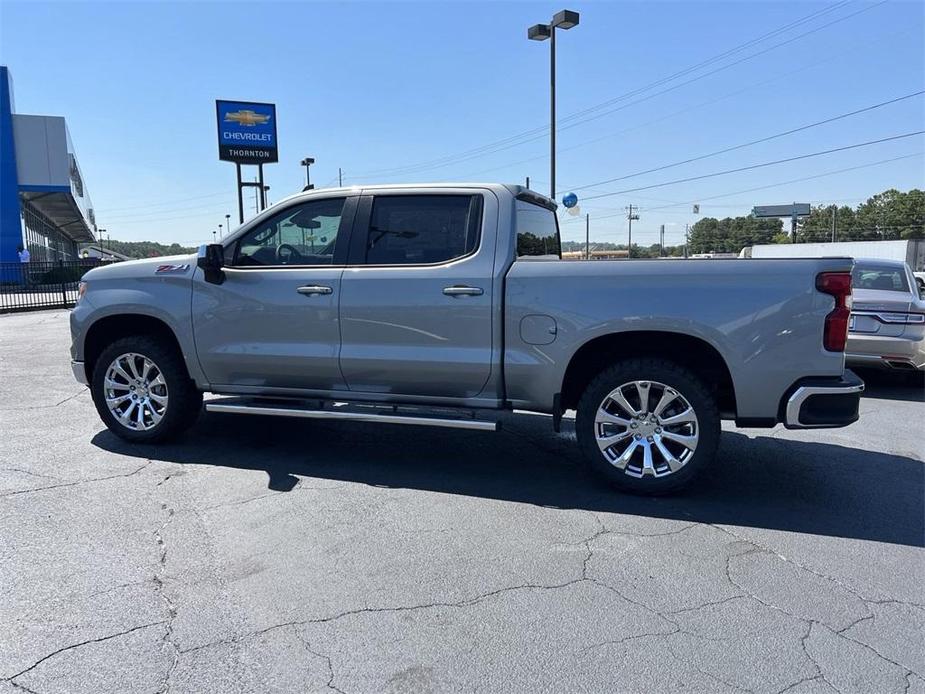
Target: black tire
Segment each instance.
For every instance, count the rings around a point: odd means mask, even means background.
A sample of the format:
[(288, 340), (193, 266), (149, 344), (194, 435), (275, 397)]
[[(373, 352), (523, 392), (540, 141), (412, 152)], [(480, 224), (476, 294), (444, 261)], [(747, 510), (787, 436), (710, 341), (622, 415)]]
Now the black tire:
[[(175, 346), (163, 339), (149, 335), (135, 335), (118, 339), (103, 350), (96, 361), (91, 382), (91, 394), (98, 413), (105, 424), (114, 434), (127, 441), (141, 443), (162, 442), (176, 436), (194, 423), (202, 408), (202, 395), (188, 375), (182, 356)], [(116, 358), (129, 353), (137, 354), (152, 361), (163, 376), (166, 383), (167, 404), (160, 421), (145, 429), (131, 428), (119, 420), (110, 410), (106, 402), (106, 372)], [(146, 421), (153, 420), (153, 416), (143, 416)]]
[[(592, 470), (620, 490), (637, 494), (658, 495), (676, 491), (687, 485), (709, 465), (715, 455), (720, 435), (720, 418), (716, 400), (702, 380), (693, 372), (666, 359), (654, 358), (638, 358), (622, 361), (602, 371), (590, 382), (582, 395), (577, 410), (576, 431), (579, 444)], [(604, 424), (598, 425), (595, 421), (599, 410), (611, 393), (625, 384), (628, 388), (622, 392), (633, 409), (649, 411), (656, 409), (658, 404), (653, 402), (666, 392), (664, 386), (682, 397), (669, 402), (662, 414), (666, 418), (685, 411), (685, 400), (696, 416), (696, 423), (663, 425), (651, 415), (643, 420), (634, 419), (626, 408), (622, 408), (614, 401), (608, 400), (607, 411), (633, 423), (629, 426)], [(675, 460), (670, 465), (655, 443), (650, 444), (652, 470), (661, 470), (656, 474), (643, 474), (646, 442), (658, 439)], [(686, 435), (697, 433), (696, 448), (692, 452), (685, 446), (667, 438), (665, 434)], [(638, 381), (651, 384), (645, 409), (641, 407), (641, 398), (631, 384)], [(598, 430), (604, 435), (614, 435), (619, 442), (607, 448), (607, 456), (599, 446), (596, 434)], [(620, 456), (631, 446), (629, 462), (624, 464)]]

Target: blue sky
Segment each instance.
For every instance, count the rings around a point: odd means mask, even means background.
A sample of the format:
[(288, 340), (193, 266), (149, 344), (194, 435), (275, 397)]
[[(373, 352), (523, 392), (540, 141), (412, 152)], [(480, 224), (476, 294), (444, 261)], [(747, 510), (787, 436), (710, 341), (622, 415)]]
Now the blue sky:
[[(348, 184), (442, 180), (531, 181), (534, 188), (548, 193), (548, 44), (527, 41), (526, 26), (549, 19), (562, 5), (543, 2), (481, 3), (324, 3), (188, 2), (54, 3), (0, 2), (0, 60), (12, 70), (17, 112), (66, 116), (100, 224), (116, 239), (192, 243), (208, 241), (226, 213), (236, 215), (233, 165), (217, 161), (215, 98), (276, 102), (281, 163), (265, 167), (271, 202), (298, 191), (305, 180), (300, 158), (314, 156), (313, 183), (335, 183), (339, 165)], [(630, 177), (578, 191), (581, 198), (687, 178), (925, 129), (925, 101), (921, 96), (778, 139), (650, 174), (629, 175), (761, 138), (925, 89), (925, 2), (601, 2), (568, 4), (582, 15), (580, 26), (558, 35), (559, 193), (612, 178)], [(592, 241), (626, 241), (625, 204), (640, 206), (633, 241), (655, 243), (662, 223), (672, 244), (682, 239), (684, 225), (705, 216), (745, 214), (754, 204), (833, 201), (853, 205), (888, 187), (925, 187), (922, 135), (740, 173), (596, 198), (579, 204), (591, 217)], [(584, 239), (584, 220), (563, 215), (563, 238)], [(767, 34), (766, 38), (670, 80), (663, 80)], [(610, 100), (609, 106), (563, 120)], [(699, 217), (690, 210), (695, 200), (702, 204)]]

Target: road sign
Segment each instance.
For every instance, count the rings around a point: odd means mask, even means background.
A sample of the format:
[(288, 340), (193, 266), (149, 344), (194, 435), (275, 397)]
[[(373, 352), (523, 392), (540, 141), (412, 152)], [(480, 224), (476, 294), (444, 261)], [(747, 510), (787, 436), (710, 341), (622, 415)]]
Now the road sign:
[(780, 205), (758, 206), (753, 207), (752, 216), (759, 218), (775, 218), (792, 217), (809, 216), (811, 209), (809, 203), (793, 203), (786, 205)]
[(278, 162), (277, 134), (275, 104), (217, 100), (216, 104), (219, 153), (220, 160), (246, 164), (257, 164)]
[(567, 193), (562, 199), (563, 205), (567, 208), (572, 208), (576, 206), (578, 202), (578, 196), (574, 193)]

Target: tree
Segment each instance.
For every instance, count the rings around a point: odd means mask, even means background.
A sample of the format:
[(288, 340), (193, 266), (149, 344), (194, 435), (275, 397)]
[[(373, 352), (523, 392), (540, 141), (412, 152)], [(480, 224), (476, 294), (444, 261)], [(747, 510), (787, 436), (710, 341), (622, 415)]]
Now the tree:
[(721, 220), (710, 217), (701, 219), (690, 230), (690, 253), (731, 252), (738, 253), (744, 246), (772, 243), (776, 234), (782, 232), (782, 223), (780, 219), (759, 219), (749, 216), (745, 217), (725, 218)]
[(857, 226), (855, 211), (851, 207), (845, 206), (838, 207), (834, 205), (813, 207), (809, 216), (802, 221), (798, 230), (798, 242), (824, 242), (832, 240), (833, 211), (835, 212), (836, 240), (852, 240), (852, 232)]
[[(925, 191), (914, 189), (904, 193), (893, 188), (870, 197), (855, 210), (847, 206), (838, 207), (835, 219), (837, 241), (886, 240), (921, 238), (925, 237)], [(798, 233), (798, 242), (823, 242), (832, 240), (832, 217), (833, 205), (813, 207), (809, 216), (802, 221)]]
[(870, 198), (857, 209), (857, 227), (867, 240), (922, 238), (925, 230), (925, 191), (914, 189), (904, 193), (894, 189), (890, 189)]
[(106, 250), (111, 250), (132, 258), (146, 258), (159, 256), (187, 254), (195, 252), (196, 248), (185, 247), (175, 243), (168, 245), (157, 242), (146, 241), (128, 242), (113, 240), (107, 240), (103, 245)]

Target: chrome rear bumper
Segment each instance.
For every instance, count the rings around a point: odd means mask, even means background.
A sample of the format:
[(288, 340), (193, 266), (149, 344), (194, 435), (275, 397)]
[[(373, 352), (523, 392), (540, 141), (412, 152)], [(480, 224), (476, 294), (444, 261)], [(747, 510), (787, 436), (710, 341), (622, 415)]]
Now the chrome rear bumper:
[(799, 381), (786, 401), (784, 416), (784, 424), (789, 429), (807, 428), (832, 428), (846, 426), (857, 421), (860, 396), (866, 386), (851, 370), (846, 370), (841, 378), (807, 378)]

